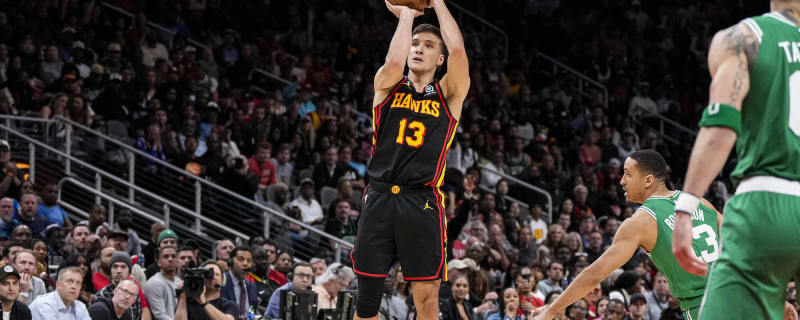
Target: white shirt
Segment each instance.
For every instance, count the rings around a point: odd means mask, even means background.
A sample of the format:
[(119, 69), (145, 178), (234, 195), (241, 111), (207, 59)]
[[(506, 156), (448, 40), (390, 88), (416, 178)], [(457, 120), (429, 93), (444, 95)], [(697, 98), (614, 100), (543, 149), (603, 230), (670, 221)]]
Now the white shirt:
[(547, 234), (547, 230), (548, 226), (542, 219), (535, 220), (531, 219), (529, 225), (531, 229), (532, 233), (537, 244), (542, 244), (546, 238)]
[[(634, 115), (642, 117), (651, 117), (655, 116), (651, 113), (658, 113), (658, 108), (656, 103), (649, 97), (643, 97), (638, 95), (631, 99), (629, 107), (629, 115), (634, 116)], [(650, 111), (650, 113), (640, 110), (640, 108)]]
[(319, 220), (323, 219), (323, 211), (318, 201), (312, 198), (310, 202), (307, 201), (301, 196), (292, 201), (289, 205), (289, 207), (296, 206), (300, 209), (303, 223), (310, 223)]
[(448, 153), (446, 161), (447, 165), (447, 168), (453, 168), (458, 170), (462, 173), (465, 173), (467, 169), (474, 165), (478, 158), (477, 153), (473, 149), (469, 148), (463, 148), (460, 143), (452, 147)]
[(77, 300), (75, 300), (68, 308), (64, 303), (57, 291), (53, 291), (38, 298), (30, 305), (30, 309), (33, 320), (91, 320), (87, 309), (83, 303)]
[(503, 177), (498, 174), (494, 173), (493, 171), (502, 173), (506, 173), (502, 168), (498, 168), (493, 162), (488, 162), (479, 167), (484, 168), (494, 171), (482, 170), (481, 172), (482, 178), (481, 186), (482, 185), (486, 187), (493, 191), (494, 191), (497, 182)]

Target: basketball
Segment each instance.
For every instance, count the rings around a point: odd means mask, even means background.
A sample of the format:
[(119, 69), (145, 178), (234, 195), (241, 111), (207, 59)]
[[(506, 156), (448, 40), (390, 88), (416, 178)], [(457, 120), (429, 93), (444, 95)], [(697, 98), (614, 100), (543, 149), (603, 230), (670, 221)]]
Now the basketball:
[(401, 6), (406, 6), (416, 10), (423, 11), (429, 5), (430, 1), (431, 0), (388, 0), (391, 4)]

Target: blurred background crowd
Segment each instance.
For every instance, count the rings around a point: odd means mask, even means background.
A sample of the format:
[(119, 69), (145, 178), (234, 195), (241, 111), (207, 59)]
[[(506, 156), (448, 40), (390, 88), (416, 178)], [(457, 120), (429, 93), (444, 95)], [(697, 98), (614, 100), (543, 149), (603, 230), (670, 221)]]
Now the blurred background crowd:
[[(306, 225), (352, 243), (355, 235), (371, 147), (372, 78), (383, 61), (397, 22), (380, 1), (354, 0), (305, 1), (135, 0), (0, 0), (0, 114), (69, 120), (113, 137), (150, 155), (307, 225), (288, 222), (267, 238), (255, 234), (246, 241), (219, 238), (211, 248), (203, 248), (186, 233), (155, 222), (147, 234), (133, 230), (136, 213), (119, 209), (111, 222), (103, 204), (86, 207), (90, 219), (82, 221), (58, 205), (59, 176), (41, 177), (31, 184), (12, 160), (14, 145), (0, 141), (0, 169), (6, 174), (0, 183), (3, 261), (43, 283), (27, 290), (43, 294), (56, 288), (55, 272), (69, 266), (80, 266), (84, 276), (80, 300), (90, 307), (104, 292), (110, 296), (120, 281), (132, 276), (143, 290), (131, 308), (136, 319), (178, 319), (192, 312), (193, 301), (168, 292), (192, 275), (186, 268), (213, 264), (216, 308), (232, 316), (269, 313), (277, 289), (312, 287), (319, 293), (319, 308), (335, 307), (336, 291), (356, 286), (346, 251), (308, 232)], [(442, 319), (487, 320), (497, 310), (518, 308), (522, 312), (548, 303), (609, 246), (620, 223), (632, 215), (638, 206), (626, 202), (619, 184), (622, 164), (630, 153), (642, 149), (657, 149), (670, 165), (669, 187), (680, 188), (702, 108), (706, 107), (709, 78), (705, 55), (713, 32), (749, 16), (769, 11), (766, 1), (674, 1), (474, 0), (456, 2), (467, 11), (450, 9), (459, 20), (470, 60), (471, 85), (455, 140), (449, 152), (444, 187), (448, 219), (448, 281), (440, 299)], [(641, 251), (599, 287), (566, 310), (568, 319), (681, 319), (680, 309), (665, 280)], [(414, 305), (398, 267), (388, 279), (381, 314), (384, 319), (413, 319)], [(735, 158), (705, 196), (721, 212), (731, 189), (727, 178)], [(35, 267), (20, 266), (28, 251)], [(128, 274), (115, 274), (118, 263), (127, 264)], [(78, 147), (90, 154), (97, 147), (87, 142)], [(416, 21), (435, 23), (435, 15), (427, 14)], [(100, 157), (97, 166), (112, 166), (113, 161)], [(786, 299), (796, 305), (793, 286)], [(487, 31), (486, 21), (504, 33)]]

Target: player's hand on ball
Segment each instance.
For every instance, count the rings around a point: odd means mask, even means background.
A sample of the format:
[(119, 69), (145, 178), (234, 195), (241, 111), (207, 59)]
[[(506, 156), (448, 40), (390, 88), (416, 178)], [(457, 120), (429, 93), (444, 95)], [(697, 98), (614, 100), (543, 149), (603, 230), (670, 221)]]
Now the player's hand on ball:
[[(420, 16), (424, 14), (424, 9), (426, 5), (418, 9), (410, 7), (417, 3), (426, 0), (384, 0), (387, 8), (399, 19), (403, 11), (409, 10), (413, 12), (415, 17)], [(396, 2), (398, 4), (392, 4)]]
[(689, 273), (697, 275), (705, 275), (708, 270), (707, 264), (698, 258), (695, 254), (692, 248), (692, 241), (693, 237), (691, 216), (687, 214), (675, 212), (676, 219), (674, 224), (673, 239), (673, 253), (680, 266)]

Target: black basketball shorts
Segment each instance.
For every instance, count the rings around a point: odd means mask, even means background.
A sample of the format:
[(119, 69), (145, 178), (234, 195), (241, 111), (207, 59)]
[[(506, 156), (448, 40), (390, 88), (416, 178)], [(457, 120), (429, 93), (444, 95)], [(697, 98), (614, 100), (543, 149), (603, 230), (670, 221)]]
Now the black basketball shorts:
[(446, 276), (446, 219), (444, 207), (444, 195), (439, 189), (427, 186), (411, 188), (402, 186), (390, 185), (372, 181), (362, 196), (362, 206), (356, 239), (351, 254), (354, 272), (361, 276), (386, 277), (390, 269), (397, 260), (401, 264), (404, 279), (410, 281), (438, 280)]

